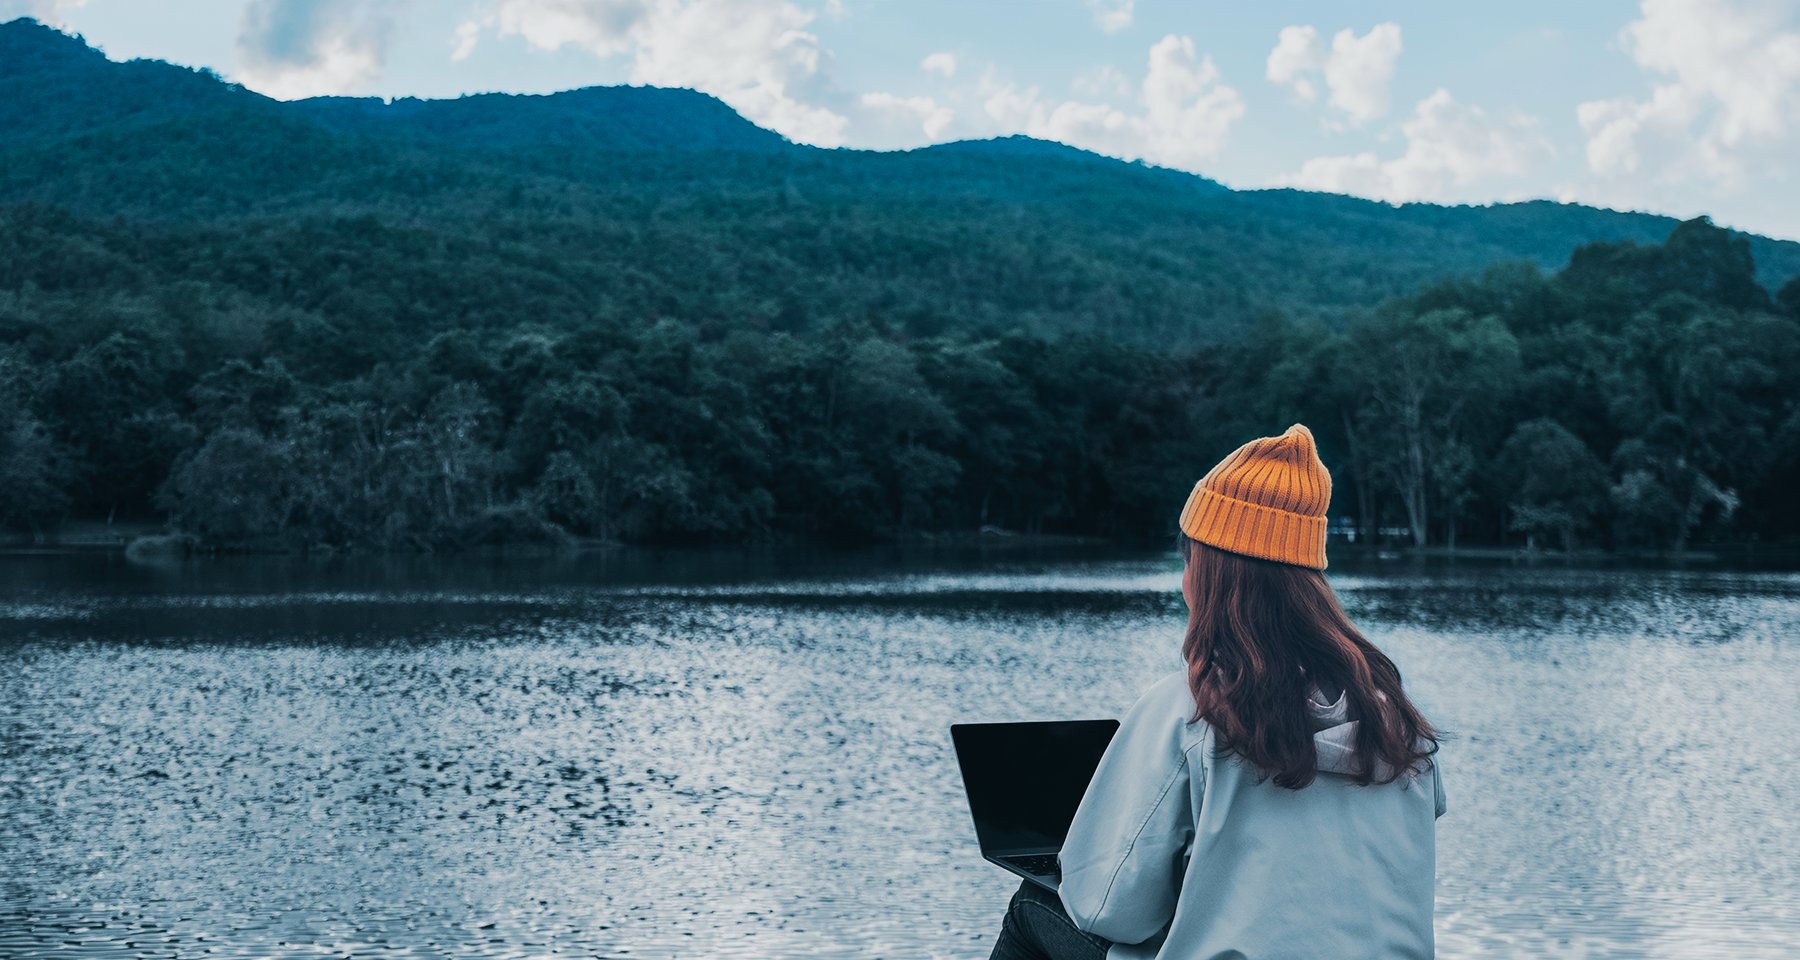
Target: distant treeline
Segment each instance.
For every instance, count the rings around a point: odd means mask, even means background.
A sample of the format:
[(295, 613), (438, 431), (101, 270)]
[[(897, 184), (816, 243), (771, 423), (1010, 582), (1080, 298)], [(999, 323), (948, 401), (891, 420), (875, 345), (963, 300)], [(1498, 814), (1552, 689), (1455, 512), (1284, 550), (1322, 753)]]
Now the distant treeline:
[[(1268, 314), (1245, 334), (1218, 345), (1157, 350), (1096, 337), (926, 335), (871, 319), (787, 331), (664, 320), (548, 326), (522, 309), (515, 322), (409, 340), (382, 324), (391, 304), (335, 304), (330, 312), (362, 323), (325, 325), (314, 310), (245, 309), (233, 287), (119, 263), (131, 282), (103, 274), (47, 292), (28, 282), (0, 286), (0, 522), (47, 538), (68, 518), (158, 518), (210, 548), (420, 550), (579, 536), (638, 542), (723, 542), (785, 537), (857, 540), (979, 528), (1117, 536), (1166, 534), (1192, 482), (1238, 442), (1306, 421), (1338, 481), (1333, 513), (1364, 528), (1408, 527), (1414, 541), (1678, 549), (1700, 538), (1796, 538), (1800, 525), (1800, 280), (1771, 297), (1757, 282), (1748, 242), (1701, 219), (1680, 225), (1663, 245), (1589, 244), (1554, 276), (1522, 263), (1439, 284), (1330, 326)], [(14, 211), (7, 235), (17, 244), (63, 227), (55, 215)], [(239, 258), (279, 265), (281, 257), (244, 235)], [(349, 292), (379, 287), (366, 274)]]

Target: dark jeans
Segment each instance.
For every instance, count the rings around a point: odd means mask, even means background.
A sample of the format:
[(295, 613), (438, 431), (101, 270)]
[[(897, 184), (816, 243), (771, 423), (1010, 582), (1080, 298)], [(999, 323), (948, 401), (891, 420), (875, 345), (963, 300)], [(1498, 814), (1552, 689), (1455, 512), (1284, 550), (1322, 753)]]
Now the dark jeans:
[(1058, 896), (1026, 880), (1022, 884), (1010, 902), (989, 960), (1104, 960), (1110, 942), (1078, 930), (1067, 914)]

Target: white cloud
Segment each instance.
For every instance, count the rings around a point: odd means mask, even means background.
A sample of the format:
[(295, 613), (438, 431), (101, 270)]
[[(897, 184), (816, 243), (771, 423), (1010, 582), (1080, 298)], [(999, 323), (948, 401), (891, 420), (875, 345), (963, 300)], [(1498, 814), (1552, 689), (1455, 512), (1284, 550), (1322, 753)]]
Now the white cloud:
[(393, 34), (392, 6), (388, 4), (359, 4), (350, 0), (253, 0), (243, 10), (236, 46), (239, 81), (273, 98), (287, 100), (325, 95), (361, 92), (382, 71)]
[(597, 56), (605, 57), (628, 52), (634, 47), (634, 34), (652, 14), (653, 0), (498, 0), (490, 14), (476, 25), (493, 27), (501, 36), (518, 35), (538, 49), (555, 50), (567, 45), (585, 49)]
[(29, 17), (47, 25), (61, 28), (69, 25), (65, 14), (75, 9), (85, 6), (89, 0), (0, 0), (0, 23), (19, 17)]
[(452, 61), (460, 62), (471, 55), (477, 44), (480, 31), (479, 24), (472, 22), (466, 22), (459, 25), (455, 33), (455, 44), (451, 56)]
[(936, 73), (946, 78), (950, 78), (955, 75), (957, 68), (957, 60), (953, 53), (946, 52), (935, 52), (926, 56), (920, 63), (920, 69), (928, 73)]
[(1105, 33), (1114, 33), (1129, 27), (1133, 21), (1135, 0), (1086, 0), (1087, 5), (1097, 24)]
[(990, 66), (981, 81), (981, 88), (986, 98), (983, 105), (986, 113), (1010, 133), (1019, 132), (1032, 124), (1034, 117), (1041, 116), (1043, 108), (1040, 102), (1037, 88), (1033, 87), (1022, 91), (1012, 84), (1000, 81), (996, 71)]
[(1330, 53), (1325, 51), (1317, 29), (1309, 25), (1284, 27), (1266, 60), (1265, 75), (1271, 82), (1291, 89), (1299, 99), (1309, 102), (1318, 97), (1314, 77), (1321, 74), (1332, 105), (1353, 125), (1360, 125), (1386, 114), (1389, 104), (1389, 88), (1402, 47), (1402, 29), (1395, 23), (1381, 23), (1359, 37), (1352, 29), (1341, 30), (1333, 36)]
[(554, 50), (573, 45), (601, 57), (630, 54), (632, 82), (663, 86), (690, 87), (719, 97), (750, 119), (795, 140), (821, 146), (841, 145), (848, 118), (815, 102), (827, 91), (824, 69), (828, 56), (816, 36), (804, 29), (815, 15), (786, 0), (498, 0), (484, 17), (474, 22), (501, 35), (517, 35), (539, 49)]
[(1098, 67), (1083, 72), (1075, 76), (1071, 82), (1071, 88), (1078, 93), (1086, 96), (1105, 99), (1126, 97), (1132, 95), (1133, 83), (1123, 72), (1109, 64), (1104, 64)]
[(915, 120), (928, 140), (936, 141), (955, 119), (954, 111), (929, 97), (903, 97), (883, 92), (875, 92), (862, 95), (858, 102), (863, 106), (872, 110), (905, 115)]
[(1197, 62), (1192, 38), (1170, 35), (1152, 47), (1144, 88), (1150, 146), (1147, 155), (1178, 166), (1212, 156), (1222, 146), (1231, 125), (1244, 114), (1244, 106), (1236, 90), (1219, 82), (1219, 73), (1209, 56)]
[(1290, 87), (1299, 98), (1309, 102), (1316, 98), (1317, 90), (1307, 75), (1321, 70), (1325, 61), (1316, 27), (1306, 25), (1285, 27), (1279, 32), (1277, 44), (1268, 55), (1265, 73), (1267, 79), (1280, 86)]
[(1494, 118), (1478, 107), (1458, 104), (1446, 90), (1440, 89), (1417, 104), (1413, 114), (1402, 127), (1407, 149), (1400, 155), (1384, 161), (1373, 152), (1312, 158), (1297, 173), (1276, 179), (1276, 184), (1350, 194), (1395, 202), (1422, 200), (1442, 202), (1461, 199), (1458, 189), (1479, 183), (1518, 178), (1530, 173), (1552, 151), (1532, 117)]
[(1700, 178), (1728, 188), (1740, 185), (1750, 167), (1788, 166), (1800, 143), (1794, 143), (1800, 131), (1800, 5), (1722, 0), (1643, 0), (1639, 17), (1622, 30), (1620, 44), (1641, 68), (1661, 77), (1646, 98), (1587, 101), (1577, 106), (1577, 118), (1587, 136), (1586, 157), (1591, 172), (1611, 177), (1645, 173), (1665, 182)]
[(1389, 86), (1402, 45), (1401, 28), (1393, 23), (1383, 23), (1374, 27), (1362, 37), (1357, 37), (1352, 30), (1341, 30), (1333, 37), (1332, 52), (1325, 65), (1325, 79), (1330, 92), (1329, 103), (1343, 111), (1353, 124), (1361, 124), (1387, 113)]
[(1046, 102), (1035, 87), (1023, 90), (985, 78), (985, 112), (1005, 130), (1063, 142), (1112, 155), (1190, 169), (1215, 155), (1224, 143), (1233, 124), (1245, 114), (1243, 100), (1234, 88), (1224, 84), (1210, 57), (1197, 57), (1193, 39), (1169, 34), (1150, 48), (1138, 111), (1126, 111), (1106, 104), (1077, 101)]

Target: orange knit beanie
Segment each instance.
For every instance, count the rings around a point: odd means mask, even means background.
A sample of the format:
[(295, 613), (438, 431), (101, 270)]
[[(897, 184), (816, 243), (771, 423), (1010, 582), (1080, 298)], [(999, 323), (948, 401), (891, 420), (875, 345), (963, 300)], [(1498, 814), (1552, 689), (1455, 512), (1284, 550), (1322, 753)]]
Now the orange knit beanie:
[(1318, 457), (1311, 432), (1302, 424), (1293, 424), (1281, 436), (1260, 438), (1246, 443), (1211, 469), (1195, 486), (1181, 514), (1179, 528), (1191, 538), (1229, 552), (1322, 570), (1326, 568), (1326, 518), (1331, 492), (1331, 476)]

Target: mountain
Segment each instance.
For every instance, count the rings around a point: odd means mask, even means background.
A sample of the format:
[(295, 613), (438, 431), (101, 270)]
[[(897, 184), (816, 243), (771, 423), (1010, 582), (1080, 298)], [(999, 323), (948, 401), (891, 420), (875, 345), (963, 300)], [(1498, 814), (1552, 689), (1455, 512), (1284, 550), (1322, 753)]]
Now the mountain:
[(78, 39), (24, 18), (0, 24), (0, 127), (8, 148), (83, 136), (102, 130), (153, 126), (174, 117), (250, 112), (271, 120), (282, 115), (280, 103), (225, 82), (209, 71), (193, 70), (150, 59), (116, 63)]
[[(1018, 136), (893, 152), (808, 148), (753, 125), (714, 98), (691, 91), (635, 87), (588, 88), (544, 96), (489, 94), (445, 100), (338, 98), (277, 102), (204, 72), (146, 59), (117, 64), (79, 40), (24, 19), (0, 25), (0, 243), (21, 252), (0, 268), (0, 285), (55, 289), (99, 269), (232, 286), (243, 297), (324, 315), (355, 302), (416, 333), (510, 322), (520, 310), (551, 326), (580, 325), (595, 317), (680, 319), (717, 328), (801, 329), (841, 320), (872, 321), (916, 333), (1093, 332), (1134, 343), (1188, 343), (1225, 338), (1267, 312), (1334, 319), (1437, 280), (1520, 259), (1554, 269), (1587, 242), (1660, 243), (1676, 220), (1544, 201), (1486, 206), (1396, 205), (1294, 190), (1232, 190), (1205, 178)], [(1800, 244), (1749, 235), (1761, 282), (1772, 290), (1800, 271)]]
[(558, 148), (597, 149), (622, 152), (689, 151), (774, 152), (793, 147), (784, 137), (754, 125), (715, 98), (689, 90), (646, 87), (592, 87), (543, 96), (487, 94), (444, 100), (321, 97), (296, 102), (291, 109), (335, 130), (372, 137), (472, 151), (502, 152)]
[[(798, 146), (695, 91), (621, 87), (445, 100), (329, 98), (279, 103), (205, 72), (148, 60), (114, 63), (76, 38), (17, 20), (0, 26), (0, 528), (44, 537), (71, 518), (168, 523), (158, 548), (429, 550), (596, 539), (702, 543), (788, 537), (855, 540), (974, 529), (1167, 537), (1170, 501), (1209, 461), (1271, 425), (1310, 423), (1364, 532), (1406, 523), (1416, 543), (1518, 543), (1524, 538), (1679, 550), (1702, 539), (1800, 537), (1800, 395), (1800, 244), (1732, 233), (1709, 223), (1543, 202), (1480, 206), (1395, 205), (1293, 190), (1232, 190), (1210, 179), (1018, 136), (884, 152)], [(1431, 470), (1381, 470), (1424, 454)]]

